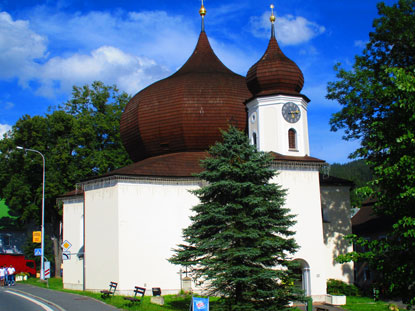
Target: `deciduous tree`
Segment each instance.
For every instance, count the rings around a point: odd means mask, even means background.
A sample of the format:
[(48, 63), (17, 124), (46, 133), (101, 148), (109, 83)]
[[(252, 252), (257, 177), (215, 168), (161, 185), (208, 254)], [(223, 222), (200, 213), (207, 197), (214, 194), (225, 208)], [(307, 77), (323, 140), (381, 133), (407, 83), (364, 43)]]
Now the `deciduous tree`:
[(415, 304), (415, 221), (415, 97), (414, 86), (415, 54), (415, 0), (400, 0), (390, 7), (382, 3), (377, 4), (380, 17), (374, 20), (374, 31), (370, 33), (370, 39), (362, 55), (356, 57), (352, 70), (347, 71), (336, 66), (338, 80), (329, 84), (327, 97), (337, 101), (344, 107), (331, 118), (332, 130), (345, 129), (345, 139), (361, 139), (361, 146), (352, 156), (364, 158), (373, 170), (375, 179), (371, 184), (371, 193), (378, 201), (376, 212), (391, 219), (395, 223), (387, 239), (370, 243), (360, 240), (360, 243), (366, 243), (370, 251), (365, 254), (354, 254), (353, 259), (363, 258), (370, 261), (372, 267), (380, 271), (382, 275), (383, 286), (393, 294), (401, 296), (406, 302)]

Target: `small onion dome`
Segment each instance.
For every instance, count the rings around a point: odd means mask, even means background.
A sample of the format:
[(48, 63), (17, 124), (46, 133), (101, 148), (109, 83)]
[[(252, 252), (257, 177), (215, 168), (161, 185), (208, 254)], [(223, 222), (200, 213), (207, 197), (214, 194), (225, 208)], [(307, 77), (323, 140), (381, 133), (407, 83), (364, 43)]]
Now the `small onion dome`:
[(283, 54), (274, 35), (272, 35), (267, 49), (265, 53), (258, 62), (251, 67), (248, 72), (246, 77), (246, 81), (249, 91), (255, 96), (275, 94), (283, 94), (296, 95), (300, 93), (304, 84), (304, 78), (301, 71), (297, 65)]
[(230, 124), (244, 131), (246, 126), (246, 115), (244, 101), (249, 98), (250, 94), (243, 77), (234, 73), (225, 66), (214, 53), (203, 30), (193, 53), (184, 65), (174, 74), (167, 78), (153, 84), (136, 94), (127, 105), (122, 115), (120, 127), (122, 142), (133, 161), (137, 161), (154, 156), (176, 152), (193, 151), (205, 151), (222, 137), (220, 129), (226, 130)]

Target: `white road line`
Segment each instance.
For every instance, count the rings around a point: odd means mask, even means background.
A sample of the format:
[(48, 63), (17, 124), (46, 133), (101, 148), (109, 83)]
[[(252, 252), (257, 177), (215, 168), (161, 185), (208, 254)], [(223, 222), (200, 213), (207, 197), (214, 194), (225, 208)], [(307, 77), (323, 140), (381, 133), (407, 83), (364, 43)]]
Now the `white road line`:
[(14, 291), (10, 291), (6, 290), (5, 292), (15, 295), (30, 301), (38, 305), (44, 309), (46, 311), (55, 311), (49, 307), (45, 304), (32, 298), (26, 296), (15, 292)]

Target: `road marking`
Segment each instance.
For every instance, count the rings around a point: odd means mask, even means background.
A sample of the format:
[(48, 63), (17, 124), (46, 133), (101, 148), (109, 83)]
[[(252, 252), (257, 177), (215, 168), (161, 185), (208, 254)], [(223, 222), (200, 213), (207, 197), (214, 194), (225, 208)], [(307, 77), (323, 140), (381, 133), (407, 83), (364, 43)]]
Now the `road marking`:
[(55, 311), (43, 303), (31, 298), (21, 294), (17, 293), (13, 291), (6, 290), (5, 292), (7, 292), (14, 295), (18, 296), (27, 300), (31, 301), (31, 302), (36, 304), (43, 308), (46, 311)]

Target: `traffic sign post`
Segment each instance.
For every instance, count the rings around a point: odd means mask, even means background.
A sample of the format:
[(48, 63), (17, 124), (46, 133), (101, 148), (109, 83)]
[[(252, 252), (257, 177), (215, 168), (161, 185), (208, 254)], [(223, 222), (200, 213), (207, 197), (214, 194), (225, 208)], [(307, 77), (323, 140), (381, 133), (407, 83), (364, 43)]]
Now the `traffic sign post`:
[(71, 253), (68, 251), (63, 251), (62, 256), (63, 260), (70, 260), (71, 258)]
[(62, 247), (64, 251), (67, 251), (70, 247), (71, 249), (72, 244), (67, 240), (66, 240), (61, 244), (61, 248)]
[(44, 264), (44, 275), (45, 279), (51, 278), (50, 277), (50, 263), (49, 261), (45, 261)]
[(34, 256), (42, 256), (42, 249), (40, 248), (35, 248), (34, 251)]
[(33, 231), (33, 243), (41, 243), (41, 231)]

